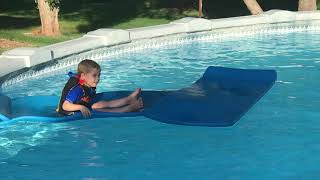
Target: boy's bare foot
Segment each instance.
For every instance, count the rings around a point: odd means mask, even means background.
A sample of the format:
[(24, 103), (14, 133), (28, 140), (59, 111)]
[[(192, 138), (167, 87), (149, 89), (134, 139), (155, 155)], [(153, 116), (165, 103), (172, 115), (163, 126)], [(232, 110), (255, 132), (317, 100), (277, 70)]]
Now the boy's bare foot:
[(128, 104), (129, 111), (132, 112), (141, 110), (143, 107), (143, 101), (141, 97), (133, 101), (132, 102), (129, 106)]
[(130, 101), (135, 100), (137, 100), (141, 92), (141, 88), (137, 88), (134, 92), (129, 95), (129, 99)]

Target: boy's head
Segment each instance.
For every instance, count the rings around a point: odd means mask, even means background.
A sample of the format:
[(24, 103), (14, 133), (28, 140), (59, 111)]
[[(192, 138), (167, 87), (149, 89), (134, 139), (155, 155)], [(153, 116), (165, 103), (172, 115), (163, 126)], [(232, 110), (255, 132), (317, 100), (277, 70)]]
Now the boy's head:
[(82, 60), (78, 65), (78, 74), (84, 73), (88, 73), (92, 71), (94, 69), (101, 71), (101, 68), (99, 64), (92, 60), (86, 59), (84, 60)]
[(100, 78), (100, 74), (101, 68), (99, 64), (92, 60), (86, 59), (82, 61), (78, 64), (78, 74), (80, 75), (80, 79), (83, 80), (84, 80), (85, 84), (91, 87), (96, 87), (99, 82)]

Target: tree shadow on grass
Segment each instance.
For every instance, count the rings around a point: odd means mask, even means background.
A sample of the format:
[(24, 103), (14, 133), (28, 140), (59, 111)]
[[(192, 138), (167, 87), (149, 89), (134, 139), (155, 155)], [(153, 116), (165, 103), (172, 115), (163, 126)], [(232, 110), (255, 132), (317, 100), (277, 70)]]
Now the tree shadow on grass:
[[(89, 24), (81, 25), (77, 28), (81, 32), (85, 32), (103, 27), (106, 28), (114, 26), (124, 22), (127, 22), (138, 17), (157, 18), (161, 18), (169, 20), (173, 20), (183, 17), (183, 11), (190, 9), (197, 10), (197, 1), (191, 0), (148, 0), (110, 0), (106, 2), (102, 0), (86, 0), (89, 4), (84, 10), (83, 8), (81, 13), (88, 23)], [(251, 14), (242, 0), (203, 0), (203, 8), (206, 18), (212, 19), (215, 18), (222, 18), (249, 15)], [(257, 0), (265, 12), (271, 9), (279, 9), (295, 11), (297, 10), (298, 0)]]
[(127, 22), (136, 17), (143, 11), (143, 2), (142, 0), (134, 1), (125, 1), (120, 1), (107, 2), (98, 3), (100, 2), (92, 3), (88, 8), (82, 9), (82, 15), (88, 23), (89, 24), (80, 25), (77, 29), (81, 32), (86, 32), (92, 30), (94, 30), (100, 28), (107, 28), (125, 22)]
[[(61, 20), (65, 20), (74, 23), (74, 22), (79, 23), (78, 28), (77, 26), (78, 32), (86, 32), (100, 28), (107, 27), (111, 27), (124, 22), (127, 22), (143, 13), (144, 5), (144, 0), (107, 0), (109, 1), (101, 0), (62, 0), (60, 9), (59, 18)], [(0, 29), (13, 29), (28, 28), (32, 26), (40, 25), (40, 20), (34, 12), (38, 13), (37, 12), (36, 7), (34, 0), (0, 0), (0, 13), (2, 13), (0, 16)], [(25, 18), (24, 15), (28, 15)]]
[(0, 29), (7, 30), (13, 29), (26, 28), (39, 25), (40, 23), (40, 22), (39, 18), (35, 18), (27, 17), (29, 18), (21, 17), (15, 17), (3, 15), (2, 17), (0, 14)]
[(0, 29), (3, 30), (9, 30), (14, 29), (27, 28), (40, 25), (40, 20), (38, 17), (38, 12), (36, 9), (36, 5), (34, 1), (34, 0), (0, 0)]
[(260, 3), (260, 4), (264, 11), (267, 11), (273, 9), (277, 9), (293, 11), (297, 11), (298, 9), (298, 1), (300, 0), (265, 0), (261, 2)]
[[(82, 4), (81, 3), (71, 9), (69, 8), (72, 1), (70, 0), (64, 0), (63, 3), (61, 12), (64, 13), (64, 17), (67, 18), (73, 19), (76, 17), (68, 14), (73, 14), (76, 10), (79, 14), (78, 18), (84, 19), (86, 23), (81, 23), (78, 27), (79, 32), (86, 32), (100, 28), (110, 28), (119, 24), (129, 22), (134, 19), (138, 18), (157, 19), (175, 20), (175, 19), (183, 17), (183, 11), (195, 5), (194, 0), (179, 0), (175, 1), (167, 0), (111, 0), (106, 1), (102, 0), (81, 0)], [(143, 22), (140, 23), (143, 25)]]
[(209, 19), (222, 18), (239, 16), (248, 15), (250, 14), (242, 0), (223, 0), (222, 2), (220, 1), (204, 1), (203, 5), (203, 9), (204, 13)]
[[(79, 23), (77, 28), (79, 32), (86, 32), (100, 28), (109, 28), (129, 21), (138, 17), (153, 19), (165, 19), (170, 21), (187, 16), (182, 13), (190, 9), (197, 12), (198, 1), (192, 0), (120, 0), (79, 0), (75, 2), (74, 0), (63, 0), (61, 6), (59, 18), (65, 20)], [(23, 10), (34, 15), (29, 17), (4, 15), (0, 16), (0, 29), (4, 29), (25, 28), (37, 25), (40, 25), (40, 19), (36, 17), (34, 13), (32, 14), (31, 9), (35, 10), (35, 5), (34, 0), (0, 0), (0, 12), (14, 11), (18, 12)], [(237, 16), (250, 15), (250, 13), (242, 0), (203, 0), (203, 10), (206, 18), (212, 19), (217, 18), (233, 17)], [(272, 9), (279, 9), (297, 11), (298, 0), (257, 0), (265, 12), (266, 11)]]
[[(218, 18), (223, 18), (240, 16), (251, 15), (251, 14), (247, 8), (243, 0), (232, 0), (214, 1), (206, 0), (208, 1), (203, 1), (203, 10), (206, 17), (211, 19)], [(267, 11), (273, 9), (280, 9), (285, 10), (296, 11), (298, 7), (298, 0), (258, 0), (258, 2), (261, 7), (264, 11)]]

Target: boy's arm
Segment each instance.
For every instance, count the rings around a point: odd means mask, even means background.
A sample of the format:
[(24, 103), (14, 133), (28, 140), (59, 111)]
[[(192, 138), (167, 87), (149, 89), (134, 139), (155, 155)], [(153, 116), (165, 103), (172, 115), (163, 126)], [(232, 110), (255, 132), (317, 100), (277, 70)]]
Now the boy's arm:
[(77, 100), (78, 102), (79, 100), (83, 94), (83, 91), (81, 87), (80, 86), (76, 86), (72, 88), (71, 88), (67, 94), (66, 98), (62, 105), (62, 109), (66, 111), (81, 111), (82, 115), (86, 118), (91, 116), (91, 113), (89, 109), (85, 106), (78, 104), (76, 104)]
[(85, 106), (77, 104), (70, 103), (69, 101), (65, 100), (62, 106), (62, 108), (66, 111), (81, 111), (81, 112), (84, 117), (90, 117), (91, 115), (91, 113), (89, 109)]

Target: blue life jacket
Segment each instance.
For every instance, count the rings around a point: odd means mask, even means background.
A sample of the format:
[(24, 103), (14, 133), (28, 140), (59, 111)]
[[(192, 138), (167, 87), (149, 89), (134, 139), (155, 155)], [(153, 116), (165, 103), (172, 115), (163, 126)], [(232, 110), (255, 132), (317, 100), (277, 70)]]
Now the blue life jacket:
[(63, 115), (71, 115), (74, 113), (72, 112), (63, 110), (62, 106), (69, 92), (74, 88), (80, 88), (81, 90), (81, 94), (80, 98), (73, 104), (78, 104), (83, 105), (90, 109), (91, 109), (92, 101), (92, 100), (96, 94), (96, 88), (89, 87), (84, 84), (80, 84), (79, 82), (80, 76), (71, 72), (67, 73), (70, 77), (68, 81), (65, 85), (63, 89), (62, 93), (60, 97), (59, 103), (57, 108), (56, 111)]

